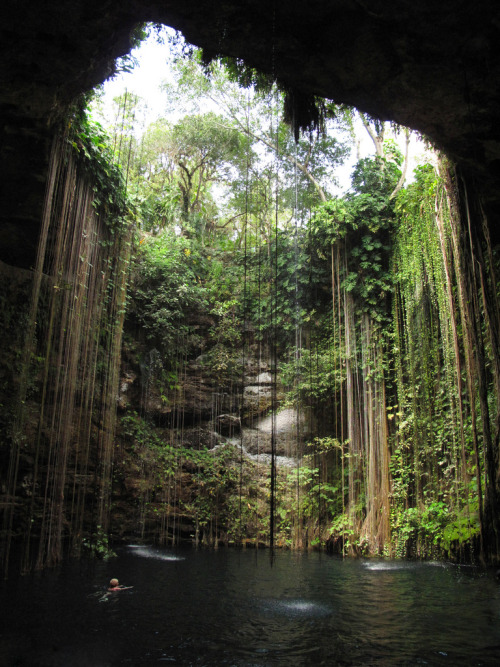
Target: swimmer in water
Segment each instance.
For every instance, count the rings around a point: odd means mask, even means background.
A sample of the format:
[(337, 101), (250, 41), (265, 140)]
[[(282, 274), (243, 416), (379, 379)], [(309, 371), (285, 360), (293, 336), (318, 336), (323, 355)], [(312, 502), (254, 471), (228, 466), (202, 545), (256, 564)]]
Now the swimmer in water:
[(133, 586), (124, 586), (120, 585), (118, 579), (114, 578), (113, 577), (110, 581), (109, 585), (108, 592), (112, 592), (116, 591), (125, 590), (133, 588)]

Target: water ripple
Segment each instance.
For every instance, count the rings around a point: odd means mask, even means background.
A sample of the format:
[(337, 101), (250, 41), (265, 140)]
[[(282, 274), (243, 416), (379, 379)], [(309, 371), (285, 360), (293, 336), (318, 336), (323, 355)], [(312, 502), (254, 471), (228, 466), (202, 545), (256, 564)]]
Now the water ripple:
[(331, 609), (324, 605), (302, 599), (279, 600), (273, 599), (261, 601), (261, 609), (264, 613), (268, 613), (282, 615), (290, 617), (305, 616), (315, 617), (326, 616), (332, 614)]

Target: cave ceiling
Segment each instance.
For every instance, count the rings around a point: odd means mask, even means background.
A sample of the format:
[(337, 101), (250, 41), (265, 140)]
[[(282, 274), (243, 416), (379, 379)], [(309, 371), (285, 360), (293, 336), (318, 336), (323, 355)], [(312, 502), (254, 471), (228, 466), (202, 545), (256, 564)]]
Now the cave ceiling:
[(500, 199), (498, 184), (500, 177), (500, 103), (498, 85), (500, 78), (500, 3), (495, 1), (403, 0), (273, 0), (70, 0), (58, 1), (3, 0), (0, 11), (0, 137), (4, 145), (2, 175), (7, 175), (6, 158), (14, 157), (10, 168), (16, 171), (16, 143), (31, 144), (35, 153), (39, 133), (63, 115), (71, 102), (80, 94), (106, 79), (112, 72), (115, 58), (129, 52), (131, 31), (139, 22), (152, 21), (164, 23), (181, 31), (189, 42), (204, 48), (207, 54), (236, 56), (277, 78), (283, 84), (305, 93), (312, 93), (357, 107), (383, 119), (393, 120), (422, 132), (446, 152), (481, 184), (485, 202), (496, 213)]

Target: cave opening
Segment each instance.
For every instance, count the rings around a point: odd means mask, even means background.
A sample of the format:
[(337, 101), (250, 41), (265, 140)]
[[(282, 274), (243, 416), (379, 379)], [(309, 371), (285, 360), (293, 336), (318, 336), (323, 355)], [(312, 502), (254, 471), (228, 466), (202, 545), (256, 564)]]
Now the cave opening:
[[(342, 508), (354, 507), (367, 489), (371, 490), (354, 528), (349, 513), (337, 512), (337, 531), (342, 537), (339, 542), (343, 551), (348, 531), (357, 530), (359, 544), (369, 543), (375, 552), (383, 552), (390, 530), (389, 486), (398, 478), (402, 516), (406, 522), (392, 525), (402, 536), (406, 533), (416, 545), (420, 541), (418, 526), (427, 521), (428, 531), (424, 539), (432, 542), (435, 530), (443, 532), (447, 526), (450, 542), (458, 542), (460, 552), (464, 534), (475, 536), (468, 548), (491, 562), (498, 559), (497, 501), (498, 441), (498, 339), (499, 323), (496, 272), (498, 264), (495, 242), (497, 226), (495, 222), (494, 169), (490, 172), (486, 165), (494, 164), (496, 149), (491, 120), (496, 112), (492, 101), (488, 112), (476, 115), (477, 121), (471, 125), (470, 118), (478, 106), (484, 104), (486, 83), (479, 76), (471, 83), (470, 76), (474, 69), (480, 48), (487, 49), (491, 36), (476, 28), (482, 39), (463, 43), (459, 64), (451, 65), (457, 49), (446, 54), (431, 52), (441, 69), (439, 78), (432, 77), (432, 58), (417, 58), (416, 36), (423, 35), (429, 44), (434, 34), (425, 18), (421, 18), (405, 33), (409, 36), (400, 43), (394, 35), (404, 18), (396, 14), (390, 22), (384, 11), (370, 13), (361, 5), (347, 10), (343, 3), (338, 3), (339, 20), (333, 25), (337, 40), (332, 57), (320, 65), (331, 45), (323, 40), (319, 23), (326, 9), (320, 10), (312, 23), (310, 15), (299, 31), (295, 21), (302, 16), (297, 3), (281, 14), (281, 7), (277, 4), (277, 14), (272, 15), (258, 4), (254, 15), (262, 20), (257, 29), (255, 20), (247, 24), (237, 18), (242, 10), (228, 5), (226, 15), (211, 16), (211, 8), (204, 4), (196, 18), (181, 9), (181, 3), (172, 3), (168, 11), (178, 16), (171, 23), (194, 35), (193, 42), (203, 44), (208, 54), (217, 54), (221, 51), (246, 59), (253, 65), (269, 69), (271, 61), (279, 79), (307, 95), (332, 91), (333, 97), (354, 103), (384, 118), (409, 119), (411, 125), (423, 130), (446, 147), (459, 165), (451, 178), (441, 173), (432, 186), (434, 199), (428, 202), (429, 209), (434, 209), (433, 248), (427, 247), (427, 239), (418, 236), (418, 229), (412, 238), (399, 239), (398, 251), (402, 252), (403, 243), (419, 247), (419, 252), (426, 254), (427, 267), (424, 271), (416, 260), (410, 265), (400, 253), (402, 277), (390, 306), (393, 315), (391, 335), (399, 341), (398, 354), (383, 356), (381, 349), (389, 350), (389, 343), (381, 336), (381, 347), (376, 343), (379, 320), (388, 314), (377, 312), (377, 303), (371, 311), (360, 305), (362, 287), (352, 275), (360, 273), (360, 261), (372, 268), (389, 260), (384, 254), (393, 230), (390, 226), (382, 229), (382, 240), (368, 237), (378, 231), (370, 223), (364, 236), (359, 232), (361, 221), (355, 217), (357, 203), (353, 198), (341, 210), (337, 202), (324, 210), (323, 218), (315, 223), (318, 228), (316, 241), (327, 242), (321, 235), (321, 223), (328, 230), (340, 220), (350, 220), (351, 231), (327, 238), (331, 245), (319, 248), (330, 273), (325, 281), (333, 302), (333, 324), (347, 351), (345, 356), (346, 374), (338, 380), (344, 389), (332, 389), (332, 396), (341, 396), (331, 410), (342, 411), (344, 423), (334, 432), (321, 436), (314, 454), (317, 461), (335, 460), (333, 465), (340, 480)], [(102, 35), (109, 23), (84, 17), (81, 24), (87, 36), (94, 32), (91, 42), (92, 57), (85, 50), (89, 42), (64, 60), (69, 35), (75, 35), (76, 23), (64, 12), (61, 27), (52, 24), (51, 31), (58, 37), (50, 42), (40, 29), (42, 18), (35, 12), (28, 23), (24, 40), (24, 58), (19, 59), (2, 99), (2, 145), (4, 188), (1, 226), (3, 242), (2, 259), (9, 266), (33, 269), (36, 244), (28, 230), (35, 230), (42, 217), (43, 190), (50, 181), (47, 170), (49, 141), (75, 94), (89, 88), (91, 83), (101, 80), (110, 62), (110, 54), (124, 53), (129, 46), (130, 29), (141, 10), (134, 4), (131, 14), (118, 11), (114, 34), (107, 40)], [(6, 441), (3, 453), (9, 480), (5, 487), (6, 507), (4, 533), (9, 544), (14, 523), (18, 534), (30, 533), (33, 518), (41, 512), (33, 508), (33, 487), (42, 485), (51, 500), (50, 510), (42, 512), (42, 524), (48, 527), (46, 543), (50, 543), (39, 563), (58, 561), (60, 554), (58, 541), (69, 523), (79, 545), (89, 538), (66, 518), (67, 507), (63, 500), (71, 486), (71, 512), (82, 517), (80, 499), (94, 495), (97, 500), (92, 502), (92, 528), (88, 529), (91, 552), (105, 547), (106, 533), (107, 492), (95, 489), (109, 488), (112, 473), (114, 418), (105, 416), (87, 420), (85, 442), (92, 443), (92, 455), (83, 446), (76, 459), (74, 445), (57, 445), (57, 419), (44, 412), (40, 421), (31, 423), (27, 434)], [(20, 385), (22, 397), (32, 391), (31, 397), (58, 387), (57, 362), (31, 348), (26, 351), (40, 367), (25, 378), (15, 358), (18, 354), (14, 346), (7, 358), (6, 385)], [(63, 282), (46, 282), (47, 298), (53, 304), (45, 317), (49, 324), (67, 310), (68, 296), (79, 302), (80, 296), (71, 291), (79, 281), (67, 280), (67, 267), (54, 266), (55, 273)], [(22, 288), (15, 295), (9, 294), (14, 280), (21, 285), (28, 274), (7, 268), (4, 273), (6, 304), (4, 313), (15, 340), (17, 307), (25, 298)], [(92, 387), (96, 376), (91, 374), (87, 381), (70, 374), (71, 410), (64, 409), (64, 415), (75, 429), (70, 412), (75, 409), (85, 423), (84, 410), (94, 409), (92, 393), (86, 394), (81, 387), (87, 382)], [(93, 367), (101, 376), (98, 384), (103, 403), (111, 409), (112, 395), (118, 383), (116, 365), (106, 366), (118, 354), (111, 344), (106, 360)], [(72, 255), (67, 240), (77, 227), (71, 214), (65, 215), (65, 186), (53, 193), (59, 217), (66, 215), (69, 227), (59, 244), (69, 252), (75, 264), (93, 264), (85, 253)], [(185, 512), (174, 513), (173, 529), (167, 514), (159, 521), (159, 534), (172, 536), (178, 530), (189, 537), (193, 530)], [(336, 487), (333, 478), (320, 478), (329, 467), (314, 466), (307, 484), (320, 499), (327, 486)], [(413, 375), (412, 386), (416, 388), (415, 374), (422, 373), (422, 394), (400, 394), (399, 376), (409, 370)], [(143, 524), (148, 513), (160, 508), (153, 506), (156, 494), (148, 487), (138, 501)], [(53, 382), (42, 382), (40, 390), (29, 386), (45, 364), (55, 373)], [(142, 423), (131, 414), (125, 427), (131, 440), (138, 440)], [(119, 337), (104, 323), (93, 336), (116, 344)], [(428, 499), (423, 479), (434, 476), (444, 482)], [(172, 478), (172, 451), (164, 446), (161, 457), (168, 478)], [(165, 487), (167, 496), (160, 501), (165, 506), (170, 505), (173, 492), (178, 502), (178, 479)], [(175, 394), (178, 381), (172, 367), (158, 370), (168, 376), (166, 385)], [(441, 425), (438, 438), (432, 427), (445, 408), (451, 416), (447, 426)], [(373, 191), (362, 190), (370, 180), (373, 188), (373, 174), (359, 172), (359, 196)], [(98, 352), (93, 352), (83, 343), (70, 343), (86, 357), (94, 355), (94, 362), (98, 364)], [(8, 401), (4, 423), (9, 425), (18, 418), (16, 408)], [(216, 315), (219, 332), (229, 333), (227, 312)], [(183, 407), (170, 421), (183, 430), (187, 411)], [(47, 55), (38, 63), (39, 83), (35, 82), (33, 63), (40, 51), (42, 43)], [(410, 439), (403, 431), (408, 428), (405, 410), (417, 417)], [(209, 411), (218, 419), (226, 413), (234, 418), (234, 409), (225, 411), (216, 403)], [(119, 201), (114, 201), (101, 216), (122, 214)], [(439, 83), (450, 71), (449, 84), (437, 105)], [(78, 320), (98, 321), (90, 310), (84, 315), (77, 309), (71, 309)], [(390, 290), (381, 282), (377, 282), (379, 300), (384, 302)], [(144, 435), (153, 451), (159, 445), (154, 431)], [(112, 277), (107, 288), (115, 295), (121, 288), (118, 278)], [(194, 261), (193, 249), (186, 245), (177, 249), (187, 259)], [(457, 501), (452, 517), (446, 517), (450, 507), (453, 483)], [(267, 252), (276, 265), (279, 254), (268, 240)], [(123, 269), (111, 257), (106, 266), (124, 276)], [(429, 174), (422, 174), (418, 187), (431, 189)], [(458, 89), (462, 90), (464, 75), (467, 80), (465, 97), (457, 104)], [(96, 460), (91, 475), (82, 463), (90, 457)], [(192, 396), (197, 396), (196, 387), (202, 384), (201, 375), (189, 387)], [(135, 381), (133, 368), (129, 375), (120, 380), (130, 387)], [(70, 178), (70, 157), (59, 158), (68, 172), (64, 179)], [(419, 345), (429, 351), (425, 364), (421, 364)], [(340, 38), (348, 25), (350, 31), (352, 45)], [(277, 246), (281, 240), (277, 229), (271, 230), (270, 237)], [(318, 344), (314, 352), (310, 351), (311, 364), (323, 351)], [(109, 310), (117, 309), (113, 327), (123, 314), (118, 303)], [(86, 341), (89, 335), (77, 323), (75, 331)], [(352, 267), (353, 255), (347, 253), (354, 246), (361, 249)], [(162, 8), (159, 2), (152, 18), (162, 20)], [(80, 209), (85, 208), (79, 195), (70, 203)], [(275, 274), (269, 276), (269, 284), (277, 284), (279, 271), (274, 267)], [(141, 451), (140, 466), (147, 468), (147, 454)], [(153, 471), (150, 479), (140, 481), (147, 487), (152, 484), (157, 472)], [(408, 335), (410, 328), (418, 333), (418, 345)], [(204, 463), (190, 461), (189, 465), (198, 472)], [(396, 370), (389, 389), (386, 384), (387, 374)], [(238, 491), (238, 509), (241, 523), (242, 493)], [(411, 468), (416, 465), (422, 474), (413, 479)], [(22, 521), (17, 521), (19, 502), (24, 513)], [(75, 368), (79, 365), (78, 356), (67, 361)], [(387, 391), (398, 397), (397, 401), (387, 401)], [(421, 452), (413, 443), (419, 437), (422, 443)], [(410, 471), (406, 480), (400, 473), (409, 466)], [(344, 451), (346, 439), (350, 441), (352, 450)], [(409, 495), (419, 501), (407, 506)], [(347, 427), (349, 421), (349, 438), (340, 432)], [(458, 499), (459, 485), (463, 486), (463, 498)], [(95, 487), (86, 487), (97, 479), (102, 481)], [(120, 244), (128, 244), (127, 236), (121, 236)], [(15, 74), (19, 76), (19, 86), (13, 84)], [(36, 413), (36, 400), (28, 408)], [(56, 442), (48, 436), (49, 431), (56, 434)], [(250, 495), (246, 505), (253, 511)], [(490, 59), (490, 72), (494, 72), (494, 62)], [(85, 148), (95, 145), (95, 136)], [(72, 479), (68, 475), (68, 464), (72, 469)], [(108, 279), (106, 267), (100, 271)], [(27, 558), (26, 567), (33, 557), (31, 553)], [(410, 218), (416, 211), (405, 211)], [(100, 305), (109, 303), (102, 296)], [(419, 10), (425, 15), (427, 4)], [(333, 56), (338, 57), (338, 64), (333, 64)], [(91, 61), (90, 69), (81, 66)], [(258, 367), (263, 374), (270, 369)], [(359, 314), (353, 320), (356, 305)], [(38, 338), (43, 340), (44, 335), (37, 331)], [(73, 444), (81, 440), (73, 435)], [(453, 443), (448, 450), (445, 440)], [(387, 19), (382, 29), (381, 17)], [(459, 13), (464, 22), (468, 16)], [(22, 96), (28, 90), (36, 93)], [(462, 29), (452, 21), (454, 29)], [(255, 37), (245, 41), (244, 35)], [(69, 329), (62, 323), (62, 332)], [(383, 254), (382, 261), (374, 258)], [(121, 248), (118, 257), (124, 258)], [(64, 356), (63, 347), (58, 354)], [(375, 497), (383, 500), (372, 502)], [(87, 234), (87, 226), (81, 233)], [(438, 262), (438, 250), (442, 253)]]

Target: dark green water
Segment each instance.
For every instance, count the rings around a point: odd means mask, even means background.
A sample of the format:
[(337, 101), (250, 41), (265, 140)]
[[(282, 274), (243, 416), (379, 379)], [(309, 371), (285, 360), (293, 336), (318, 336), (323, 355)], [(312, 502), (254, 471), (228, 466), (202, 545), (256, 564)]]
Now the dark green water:
[[(71, 563), (58, 569), (3, 583), (0, 594), (2, 616), (0, 636), (0, 665), (8, 667), (109, 667), (117, 665), (379, 665), (437, 665), (500, 665), (500, 585), (493, 575), (476, 570), (438, 564), (352, 560), (342, 560), (315, 553), (278, 552), (271, 567), (268, 551), (176, 551), (130, 546), (120, 551), (118, 558), (93, 564)], [(107, 582), (113, 575), (134, 589), (105, 595)]]

